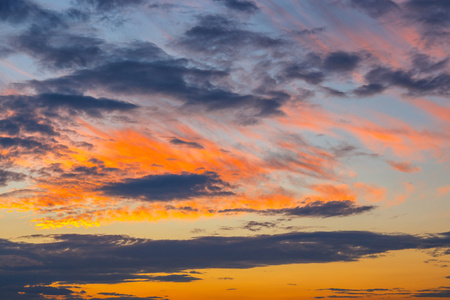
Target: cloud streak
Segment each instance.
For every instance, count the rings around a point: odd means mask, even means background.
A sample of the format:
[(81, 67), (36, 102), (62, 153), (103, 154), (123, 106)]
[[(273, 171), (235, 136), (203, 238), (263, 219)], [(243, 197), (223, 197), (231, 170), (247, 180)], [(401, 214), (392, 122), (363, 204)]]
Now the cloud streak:
[[(186, 274), (146, 275), (148, 273), (172, 273), (192, 269), (217, 268), (252, 268), (262, 266), (298, 263), (318, 263), (356, 261), (370, 255), (375, 255), (394, 250), (415, 249), (429, 249), (439, 247), (450, 247), (449, 233), (430, 235), (424, 237), (404, 234), (394, 235), (359, 231), (338, 231), (336, 232), (311, 232), (307, 233), (297, 232), (275, 235), (262, 235), (251, 237), (204, 237), (188, 240), (147, 240), (115, 235), (51, 235), (54, 241), (47, 243), (17, 243), (6, 240), (1, 240), (0, 247), (3, 254), (17, 257), (16, 262), (12, 261), (0, 272), (1, 283), (0, 289), (4, 290), (11, 286), (40, 285), (48, 285), (54, 282), (61, 282), (67, 284), (106, 283), (111, 284), (133, 279), (153, 281), (186, 282), (200, 279)], [(54, 292), (69, 293), (63, 289)]]

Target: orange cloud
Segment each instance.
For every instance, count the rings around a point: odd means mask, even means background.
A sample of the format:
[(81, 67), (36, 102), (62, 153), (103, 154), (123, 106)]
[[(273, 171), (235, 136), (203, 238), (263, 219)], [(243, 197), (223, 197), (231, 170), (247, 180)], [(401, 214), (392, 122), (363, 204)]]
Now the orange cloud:
[(389, 164), (395, 169), (401, 172), (410, 173), (412, 173), (420, 171), (420, 168), (413, 165), (409, 162), (402, 162), (388, 161)]
[(372, 184), (367, 184), (360, 182), (356, 182), (354, 185), (357, 192), (359, 196), (371, 202), (377, 202), (384, 201), (386, 198), (386, 188), (382, 187), (379, 187)]
[(450, 185), (446, 185), (448, 186), (443, 186), (438, 188), (438, 196), (441, 197), (445, 196), (450, 193)]

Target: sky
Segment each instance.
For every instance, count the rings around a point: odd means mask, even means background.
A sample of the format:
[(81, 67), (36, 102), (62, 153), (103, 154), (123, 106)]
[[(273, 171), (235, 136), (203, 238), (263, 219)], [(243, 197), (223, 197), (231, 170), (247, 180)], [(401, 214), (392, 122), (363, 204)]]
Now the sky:
[(267, 299), (450, 299), (450, 1), (444, 0), (87, 0), (0, 0), (0, 299), (110, 300)]

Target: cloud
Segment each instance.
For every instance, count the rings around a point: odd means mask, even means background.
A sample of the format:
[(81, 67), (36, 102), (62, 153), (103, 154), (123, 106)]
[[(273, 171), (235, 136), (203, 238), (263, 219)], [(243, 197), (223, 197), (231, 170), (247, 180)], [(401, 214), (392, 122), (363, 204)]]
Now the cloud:
[[(17, 113), (22, 113), (28, 115), (37, 114), (34, 118), (41, 119), (45, 116), (60, 109), (66, 110), (72, 114), (84, 112), (91, 116), (100, 116), (102, 112), (127, 111), (138, 107), (137, 105), (130, 103), (112, 99), (102, 98), (97, 98), (81, 95), (48, 93), (50, 94), (40, 94), (32, 96), (13, 95), (5, 96), (0, 96), (0, 107), (6, 110), (8, 109), (13, 110)], [(17, 125), (28, 131), (43, 131), (51, 134), (53, 130), (49, 124), (42, 125), (40, 121), (38, 125), (31, 123), (33, 121), (26, 121), (25, 124)], [(14, 122), (18, 117), (20, 121), (20, 114), (14, 117), (10, 117), (8, 122)], [(41, 113), (42, 117), (38, 114)]]
[(388, 161), (388, 162), (391, 166), (393, 168), (401, 172), (410, 173), (412, 173), (420, 171), (420, 168), (411, 164), (412, 163), (406, 162), (402, 162)]
[(111, 93), (117, 93), (123, 95), (166, 95), (181, 100), (185, 106), (199, 106), (211, 111), (236, 109), (235, 110), (251, 109), (253, 117), (265, 117), (283, 114), (280, 107), (287, 100), (285, 96), (276, 95), (271, 97), (261, 97), (250, 94), (242, 95), (229, 90), (214, 86), (209, 82), (216, 77), (220, 78), (228, 75), (227, 72), (210, 69), (200, 69), (186, 66), (186, 62), (182, 60), (167, 60), (150, 62), (128, 61), (108, 63), (94, 68), (77, 71), (69, 75), (41, 81), (29, 81), (26, 85), (34, 88), (41, 94), (79, 94), (89, 90), (104, 89)]
[(323, 63), (323, 67), (327, 70), (335, 72), (344, 72), (351, 71), (356, 68), (362, 57), (354, 53), (349, 53), (342, 51), (332, 52), (328, 54), (325, 58)]
[[(276, 75), (278, 80), (283, 81), (295, 79), (299, 79), (309, 84), (318, 85), (334, 74), (353, 71), (359, 65), (362, 60), (362, 57), (356, 53), (341, 51), (337, 51), (333, 52), (329, 52), (324, 55), (319, 53), (311, 52), (305, 55), (302, 60), (281, 64), (282, 68), (280, 72)], [(329, 94), (335, 96), (343, 97), (346, 93), (327, 87), (322, 87), (322, 89)]]
[(180, 145), (189, 147), (199, 149), (204, 149), (204, 147), (199, 144), (195, 142), (190, 142), (182, 140), (177, 138), (174, 138), (170, 140), (170, 143), (176, 145)]
[(53, 27), (62, 25), (63, 22), (60, 17), (56, 12), (45, 9), (41, 7), (32, 1), (28, 0), (2, 0), (0, 4), (0, 21), (9, 23), (13, 25), (21, 24), (31, 22), (37, 22), (48, 27)]
[(249, 13), (255, 12), (258, 8), (258, 7), (254, 1), (242, 0), (215, 0), (215, 1), (221, 2), (228, 8), (238, 11)]
[(306, 35), (304, 34), (312, 35), (326, 31), (326, 28), (324, 27), (315, 27), (310, 29), (296, 30), (292, 31), (293, 34), (298, 35)]
[(380, 17), (390, 12), (399, 10), (400, 9), (398, 5), (394, 2), (390, 0), (370, 0), (366, 1), (350, 0), (351, 5), (356, 8), (360, 9), (375, 18)]
[(85, 112), (93, 116), (98, 115), (102, 111), (125, 111), (137, 108), (138, 106), (130, 103), (111, 99), (101, 98), (96, 98), (88, 96), (78, 95), (50, 94), (42, 94), (36, 97), (42, 101), (42, 105), (47, 107), (48, 109), (61, 108), (66, 108), (78, 112)]
[(5, 137), (0, 137), (0, 147), (4, 149), (13, 150), (17, 150), (18, 148), (24, 150), (28, 152), (43, 153), (52, 150), (51, 144), (44, 144), (39, 141), (35, 140), (31, 138), (27, 138)]
[(76, 3), (80, 5), (85, 5), (90, 7), (94, 9), (98, 12), (103, 12), (118, 11), (123, 9), (129, 7), (137, 6), (142, 4), (145, 3), (145, 0), (76, 0)]
[(56, 70), (77, 67), (86, 67), (103, 58), (104, 52), (102, 48), (103, 44), (102, 40), (94, 37), (84, 36), (73, 34), (65, 30), (55, 29), (50, 29), (43, 27), (33, 26), (26, 32), (16, 37), (12, 38), (10, 42), (16, 51), (28, 54), (33, 57), (39, 60), (40, 67), (43, 69), (52, 69)]
[(174, 282), (190, 282), (194, 281), (201, 280), (200, 278), (189, 276), (191, 275), (181, 274), (172, 274), (168, 275), (150, 276), (148, 278), (149, 281)]
[[(178, 271), (211, 268), (250, 268), (262, 266), (298, 263), (317, 263), (354, 261), (369, 255), (375, 255), (393, 250), (416, 249), (427, 249), (450, 246), (450, 233), (421, 236), (402, 234), (386, 234), (361, 231), (338, 231), (334, 232), (296, 232), (274, 235), (262, 235), (250, 237), (225, 237), (209, 236), (186, 240), (148, 240), (116, 235), (79, 235), (71, 234), (34, 237), (52, 237), (54, 241), (46, 243), (14, 242), (0, 239), (0, 252), (5, 255), (15, 255), (23, 260), (31, 260), (39, 262), (26, 267), (10, 265), (0, 270), (0, 291), (8, 288), (28, 285), (43, 286), (56, 282), (77, 284), (96, 283), (116, 283), (134, 279), (153, 281), (186, 282), (199, 279), (185, 274), (173, 274)], [(164, 275), (150, 275), (162, 272), (172, 274)]]
[[(51, 122), (47, 119), (41, 116), (34, 114), (30, 110), (29, 112), (25, 111), (21, 112), (17, 111), (10, 115), (0, 120), (0, 132), (11, 136), (15, 135), (30, 134), (34, 134), (39, 133), (45, 135), (51, 136), (55, 136), (59, 135)], [(0, 104), (0, 107), (6, 108), (6, 105)]]
[(300, 64), (290, 64), (279, 74), (279, 78), (286, 79), (300, 79), (310, 84), (317, 85), (324, 81), (326, 75), (322, 71), (311, 69), (307, 66)]
[(382, 298), (399, 296), (405, 298), (445, 298), (449, 297), (450, 293), (450, 287), (439, 287), (439, 288), (416, 290), (411, 290), (399, 288), (377, 288), (359, 289), (339, 288), (335, 288), (319, 289), (315, 291), (327, 291), (331, 293), (331, 295), (314, 297), (317, 299), (326, 298), (358, 298), (378, 297)]
[(352, 201), (346, 200), (341, 201), (334, 201), (324, 202), (318, 201), (309, 203), (305, 206), (288, 209), (274, 210), (274, 212), (279, 212), (283, 213), (287, 215), (296, 216), (321, 217), (326, 217), (347, 216), (367, 212), (374, 209), (374, 206), (361, 206), (357, 205)]
[(114, 293), (98, 293), (99, 295), (110, 296), (119, 296), (132, 297), (133, 295), (126, 294)]
[(111, 62), (115, 62), (131, 60), (140, 61), (151, 61), (170, 58), (167, 54), (153, 43), (141, 41), (136, 41), (119, 44), (111, 44), (96, 36), (78, 33), (74, 30), (56, 27), (51, 29), (37, 25), (33, 25), (26, 31), (18, 35), (8, 39), (11, 50), (21, 53), (25, 53), (38, 60), (41, 69), (53, 70), (92, 67)]
[(404, 17), (420, 27), (422, 30), (422, 35), (424, 39), (432, 42), (441, 41), (445, 42), (446, 38), (448, 38), (450, 31), (448, 30), (450, 23), (448, 16), (450, 13), (450, 6), (448, 2), (444, 0), (428, 1), (424, 0), (409, 0), (404, 3), (403, 6), (405, 12)]
[(205, 172), (201, 174), (190, 173), (172, 174), (150, 175), (139, 178), (132, 178), (126, 179), (122, 182), (117, 182), (100, 188), (104, 193), (111, 196), (142, 199), (148, 201), (167, 201), (188, 199), (198, 197), (210, 197), (224, 195), (230, 195), (234, 194), (229, 189), (230, 185), (220, 179), (220, 178), (215, 172)]
[(412, 71), (408, 72), (401, 70), (393, 70), (387, 67), (378, 67), (368, 72), (365, 76), (366, 81), (368, 82), (368, 86), (363, 86), (356, 89), (355, 91), (360, 93), (362, 92), (371, 95), (375, 94), (376, 90), (380, 92), (389, 87), (398, 87), (406, 89), (410, 94), (417, 95), (423, 94), (440, 95), (448, 95), (450, 92), (450, 75), (445, 73), (434, 75), (429, 75), (418, 77), (414, 75)]
[[(340, 201), (316, 201), (308, 203), (303, 206), (298, 206), (293, 208), (273, 209), (258, 210), (245, 208), (227, 209), (218, 212), (222, 213), (245, 212), (250, 213), (266, 214), (270, 215), (279, 214), (283, 214), (288, 216), (309, 217), (319, 217), (326, 218), (330, 217), (347, 216), (367, 212), (375, 208), (375, 206), (360, 206), (349, 200), (342, 200)], [(252, 228), (251, 224), (249, 228)]]
[(370, 0), (366, 1), (350, 0), (349, 5), (366, 13), (374, 18), (384, 18), (383, 21), (396, 22), (401, 21), (403, 26), (418, 29), (424, 42), (435, 44), (437, 42), (443, 42), (450, 33), (448, 26), (450, 22), (447, 17), (450, 13), (450, 6), (446, 0), (437, 0), (433, 1), (421, 0), (409, 0), (396, 3), (390, 0)]
[(56, 296), (60, 296), (69, 295), (73, 294), (73, 291), (69, 289), (65, 288), (54, 287), (44, 286), (35, 285), (35, 286), (24, 287), (20, 292), (22, 292), (26, 294), (34, 294), (38, 295), (40, 294)]
[(0, 187), (5, 186), (10, 182), (13, 181), (22, 181), (24, 180), (26, 176), (23, 174), (6, 170), (0, 169)]
[(449, 59), (447, 58), (435, 61), (431, 56), (422, 53), (418, 53), (413, 56), (411, 63), (413, 65), (416, 72), (425, 73), (430, 73), (439, 71), (447, 66)]
[(249, 55), (248, 49), (267, 49), (265, 50), (275, 49), (281, 46), (286, 45), (285, 41), (279, 38), (274, 38), (262, 33), (241, 29), (237, 23), (232, 20), (220, 15), (206, 15), (200, 17), (198, 23), (184, 33), (184, 35), (177, 43), (186, 49), (202, 53), (207, 53), (233, 56), (246, 50)]
[(262, 230), (264, 228), (272, 228), (276, 227), (277, 223), (273, 222), (265, 222), (249, 221), (247, 224), (242, 227), (243, 228), (254, 232)]
[(375, 95), (381, 93), (385, 90), (385, 87), (382, 85), (377, 83), (373, 83), (371, 84), (363, 85), (353, 90), (353, 93), (358, 96), (362, 97), (366, 97)]
[(428, 289), (420, 290), (411, 296), (418, 298), (450, 298), (450, 287), (438, 287), (440, 288), (432, 289)]

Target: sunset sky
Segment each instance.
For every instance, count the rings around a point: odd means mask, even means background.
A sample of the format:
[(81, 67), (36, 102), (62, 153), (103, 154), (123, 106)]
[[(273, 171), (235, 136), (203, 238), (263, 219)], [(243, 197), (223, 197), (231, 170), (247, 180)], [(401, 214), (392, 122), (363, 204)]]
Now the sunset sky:
[(87, 0), (0, 0), (0, 299), (210, 300), (329, 299), (450, 299), (450, 0)]

